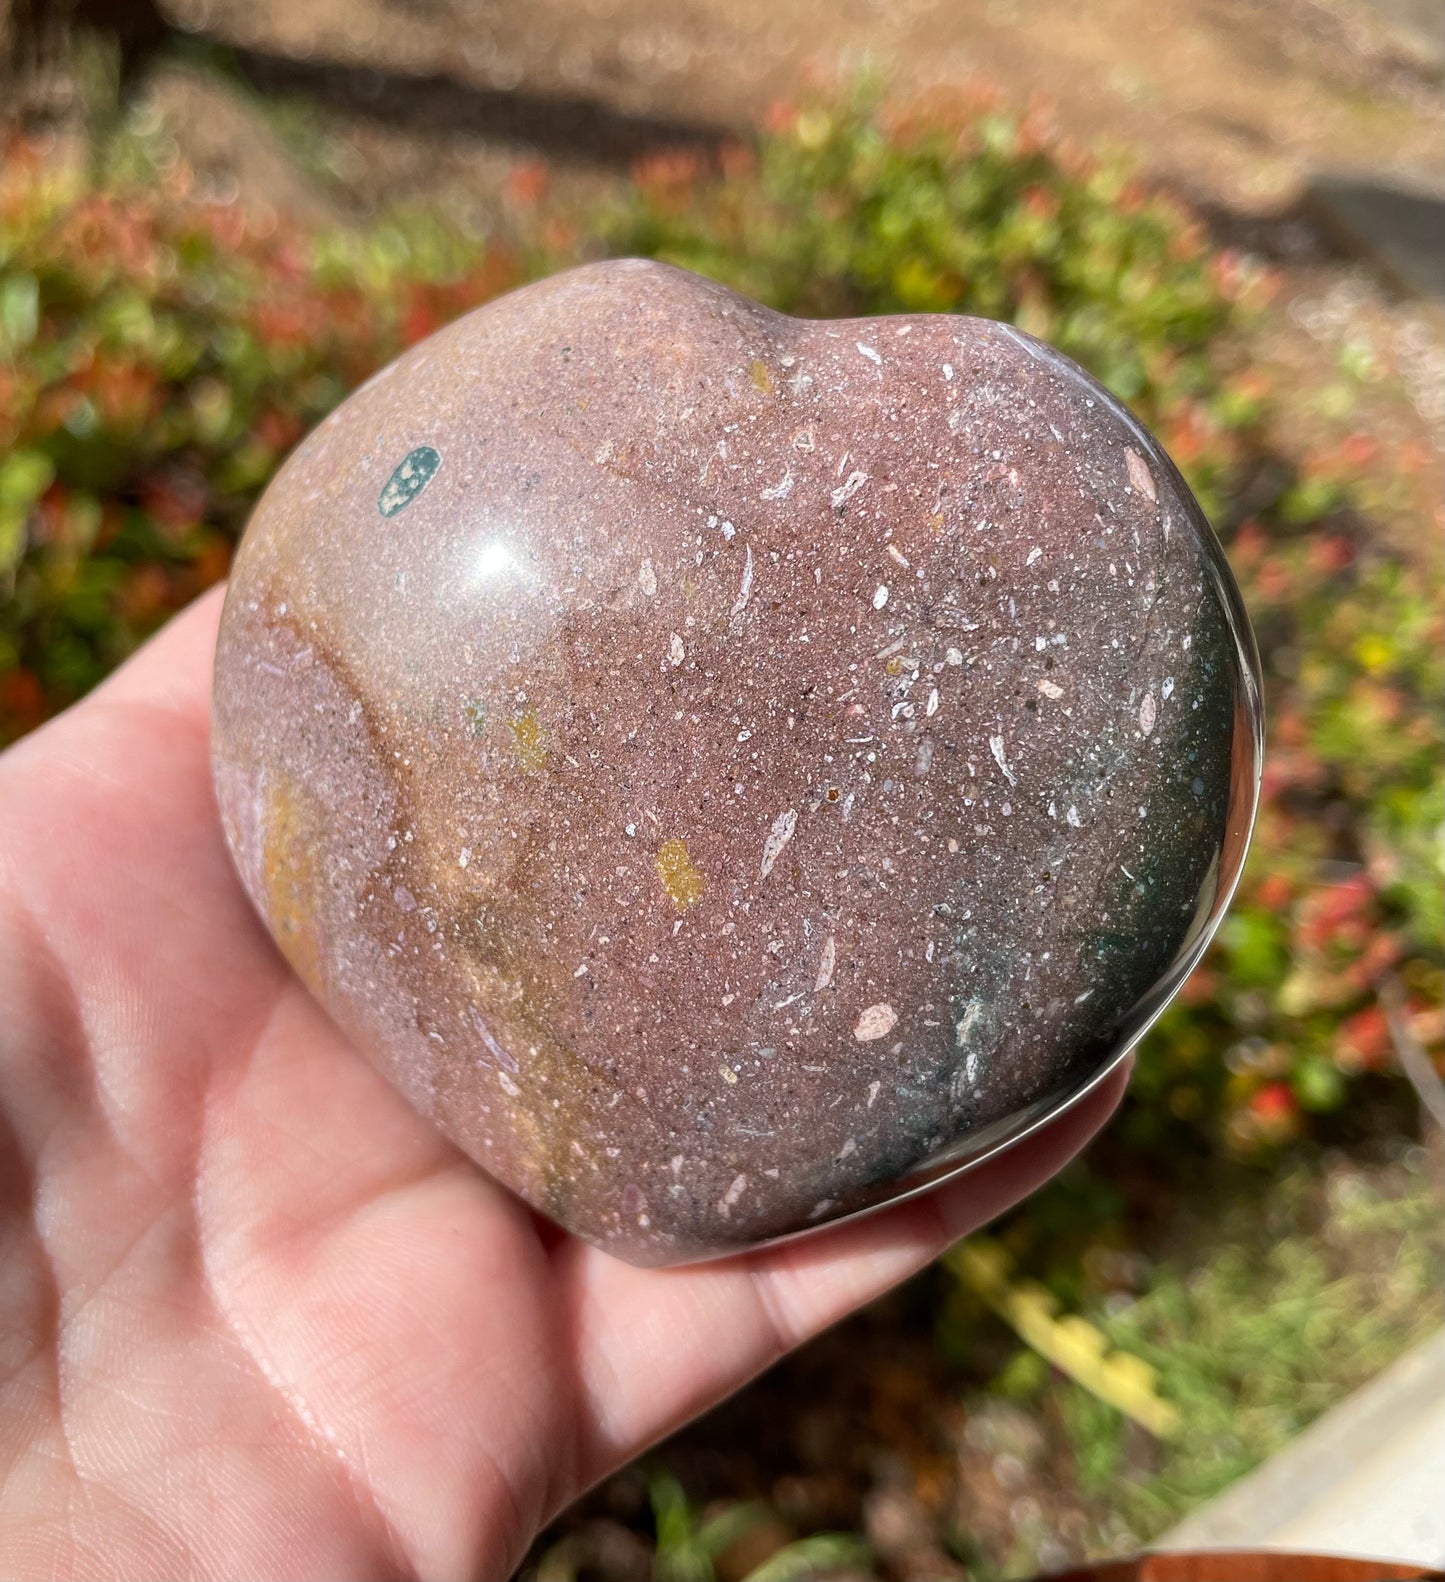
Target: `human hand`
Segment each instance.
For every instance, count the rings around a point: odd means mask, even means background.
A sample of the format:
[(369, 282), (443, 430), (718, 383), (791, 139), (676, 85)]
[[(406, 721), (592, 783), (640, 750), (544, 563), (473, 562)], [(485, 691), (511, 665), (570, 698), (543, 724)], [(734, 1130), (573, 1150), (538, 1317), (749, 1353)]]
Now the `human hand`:
[(1062, 1118), (946, 1188), (817, 1237), (694, 1269), (643, 1272), (555, 1231), (433, 1132), (348, 1046), (276, 953), (233, 876), (213, 803), (208, 764), (208, 700), (219, 596), (200, 600), (87, 700), (0, 757), (0, 1575), (7, 1577), (508, 1577), (541, 1524), (591, 1483), (1044, 1182), (1102, 1125), (1124, 1087), (1122, 1070)]

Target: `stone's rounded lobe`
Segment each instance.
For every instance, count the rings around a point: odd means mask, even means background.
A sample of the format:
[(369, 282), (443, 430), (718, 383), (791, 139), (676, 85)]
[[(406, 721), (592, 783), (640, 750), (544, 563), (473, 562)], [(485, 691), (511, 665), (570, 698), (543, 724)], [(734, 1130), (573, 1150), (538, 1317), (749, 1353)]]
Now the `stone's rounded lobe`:
[(497, 1178), (576, 1232), (638, 1263), (670, 1263), (742, 1248), (902, 1196), (1005, 1144), (1092, 1085), (1158, 1013), (1215, 928), (1241, 865), (1259, 779), (1259, 702), (1248, 628), (1217, 544), (1174, 468), (1132, 417), (1069, 361), (1004, 325), (943, 316), (826, 323), (792, 321), (673, 268), (630, 260), (587, 267), (505, 297), (423, 343), (375, 378), (309, 436), (260, 502), (236, 562), (217, 657), (214, 759), (224, 824), (245, 885), (291, 963), (345, 1031), (418, 1108)]

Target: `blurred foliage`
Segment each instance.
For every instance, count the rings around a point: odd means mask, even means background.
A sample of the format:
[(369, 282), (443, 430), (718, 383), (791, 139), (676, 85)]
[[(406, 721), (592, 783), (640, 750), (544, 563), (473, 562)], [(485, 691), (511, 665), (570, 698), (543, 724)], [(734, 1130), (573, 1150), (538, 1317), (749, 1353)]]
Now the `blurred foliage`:
[(0, 743), (19, 734), (85, 692), (167, 616), (223, 575), (250, 505), (294, 442), (372, 371), (455, 315), (518, 282), (515, 267), (505, 256), (481, 253), (440, 223), (417, 215), (379, 226), (364, 236), (308, 236), (190, 196), (188, 174), (132, 171), (136, 153), (122, 139), (109, 180), (49, 167), (41, 152), (16, 141), (4, 151), (0, 182)]
[[(1154, 1533), (1217, 1494), (1293, 1438), (1325, 1409), (1384, 1369), (1405, 1345), (1424, 1340), (1438, 1325), (1438, 1199), (1432, 1191), (1401, 1200), (1383, 1200), (1359, 1177), (1343, 1172), (1335, 1182), (1326, 1222), (1265, 1241), (1257, 1213), (1244, 1225), (1237, 1205), (1229, 1222), (1219, 1224), (1219, 1247), (1202, 1268), (1157, 1270), (1145, 1293), (1097, 1319), (1109, 1342), (1159, 1369), (1188, 1429), (1150, 1475), (1130, 1475), (1127, 1425), (1117, 1411), (1070, 1385), (1060, 1402), (1085, 1486), (1108, 1496), (1138, 1533)], [(1298, 1218), (1313, 1186), (1306, 1172), (1283, 1173), (1275, 1187), (1275, 1220)], [(1358, 1247), (1372, 1245), (1374, 1258), (1359, 1258)], [(1357, 1254), (1349, 1262), (1339, 1255), (1346, 1246)]]
[[(868, 1566), (870, 1557), (867, 1545), (851, 1534), (822, 1532), (798, 1539), (791, 1538), (764, 1501), (728, 1502), (710, 1514), (696, 1510), (679, 1480), (663, 1466), (657, 1465), (647, 1471), (648, 1491), (654, 1530), (651, 1582), (719, 1582), (720, 1570), (738, 1576), (741, 1582), (806, 1582), (822, 1574), (827, 1576)], [(765, 1552), (757, 1565), (748, 1564), (747, 1548), (760, 1546)], [(539, 1582), (545, 1582), (545, 1566), (539, 1574)]]
[(143, 138), (112, 137), (105, 170), (57, 169), (21, 142), (6, 150), (0, 201), (0, 742), (79, 696), (173, 611), (222, 574), (250, 504), (295, 440), (373, 369), (459, 312), (576, 257), (575, 235), (600, 232), (609, 251), (657, 255), (709, 274), (788, 311), (822, 316), (946, 310), (1009, 318), (1075, 356), (1132, 404), (1165, 442), (1226, 537), (1262, 642), (1272, 732), (1260, 827), (1245, 883), (1219, 940), (1183, 998), (1146, 1043), (1120, 1132), (1131, 1149), (1172, 1161), (1217, 1147), (1268, 1153), (1347, 1111), (1356, 1088), (1388, 1082), (1394, 1059), (1378, 989), (1387, 978), (1402, 987), (1409, 1028), (1433, 1054), (1442, 1046), (1442, 626), (1438, 587), (1379, 554), (1358, 500), (1387, 501), (1391, 459), (1363, 435), (1294, 466), (1269, 455), (1264, 436), (1273, 397), (1247, 360), (1249, 326), (1267, 308), (1270, 280), (1238, 256), (1211, 248), (1199, 224), (1172, 200), (1147, 192), (1119, 161), (1099, 161), (1059, 139), (1040, 110), (1010, 119), (986, 93), (897, 112), (869, 97), (774, 112), (754, 147), (648, 158), (619, 197), (582, 225), (549, 211), (546, 168), (520, 164), (509, 195), (527, 234), (516, 255), (463, 238), (435, 217), (408, 214), (358, 233), (317, 235), (196, 197), (183, 165), (148, 166)]

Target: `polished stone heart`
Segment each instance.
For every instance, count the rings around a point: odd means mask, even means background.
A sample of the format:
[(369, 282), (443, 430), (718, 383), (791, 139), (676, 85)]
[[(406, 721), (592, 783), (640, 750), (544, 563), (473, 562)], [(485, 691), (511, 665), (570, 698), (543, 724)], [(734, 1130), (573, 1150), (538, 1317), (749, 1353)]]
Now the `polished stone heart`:
[(220, 805), (241, 878), (283, 952), (338, 1024), (419, 1110), (499, 1180), (575, 1232), (637, 1263), (671, 1263), (758, 1244), (907, 1194), (1009, 1142), (1092, 1086), (1158, 1013), (1217, 925), (1243, 857), (1259, 778), (1259, 721), (1252, 644), (1234, 585), (1199, 508), (1159, 447), (1101, 387), (1059, 354), (1002, 324), (947, 316), (796, 322), (671, 267), (628, 260), (587, 267), (511, 294), (430, 338), (373, 379), (309, 436), (266, 493), (245, 534), (226, 606), (216, 670), (214, 757)]

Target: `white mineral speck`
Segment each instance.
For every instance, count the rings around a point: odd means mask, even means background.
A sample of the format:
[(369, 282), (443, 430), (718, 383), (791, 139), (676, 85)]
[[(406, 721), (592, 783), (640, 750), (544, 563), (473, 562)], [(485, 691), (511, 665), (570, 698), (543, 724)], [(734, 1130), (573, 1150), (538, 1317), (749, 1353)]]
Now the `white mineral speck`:
[(867, 481), (867, 475), (860, 471), (856, 470), (849, 474), (843, 485), (831, 492), (831, 501), (834, 510), (840, 510)]
[(730, 612), (732, 616), (740, 615), (745, 610), (750, 597), (753, 578), (753, 558), (750, 544), (745, 546), (745, 560), (739, 592)]
[(967, 1046), (977, 1025), (983, 1014), (984, 1009), (983, 1002), (977, 999), (972, 999), (968, 1003), (961, 1018), (955, 1026), (956, 1042), (961, 1047)]
[(732, 1209), (747, 1188), (749, 1178), (744, 1174), (738, 1174), (718, 1203), (718, 1211), (724, 1219), (729, 1218)]
[(1152, 502), (1157, 502), (1157, 490), (1152, 473), (1143, 457), (1131, 447), (1126, 447), (1125, 452), (1126, 467), (1131, 486), (1138, 492), (1144, 495)]
[(826, 937), (820, 955), (815, 985), (815, 992), (820, 992), (828, 987), (832, 982), (836, 961), (836, 938), (831, 934)]
[(1139, 714), (1139, 723), (1141, 730), (1146, 737), (1151, 733), (1155, 725), (1157, 716), (1157, 705), (1152, 692), (1146, 694), (1140, 707)]
[(683, 641), (679, 634), (671, 633), (669, 648), (669, 658), (673, 669), (681, 666), (685, 658), (685, 649)]
[(860, 1042), (871, 1042), (886, 1036), (897, 1023), (899, 1017), (890, 1003), (880, 1002), (866, 1008), (860, 1013), (854, 1031), (855, 1039)]
[(856, 342), (857, 350), (876, 365), (882, 365), (882, 358), (876, 349), (861, 342)]
[(872, 604), (875, 610), (882, 610), (887, 604), (889, 597), (889, 588), (881, 583), (876, 589), (872, 599)]
[(657, 590), (657, 580), (651, 559), (643, 559), (637, 575), (638, 585), (645, 596), (651, 597), (655, 595)]
[(1002, 735), (989, 736), (989, 744), (991, 753), (1010, 785), (1014, 785), (1018, 782), (1016, 776), (1007, 763), (1005, 755), (1005, 743)]
[(771, 871), (778, 857), (793, 835), (797, 822), (796, 810), (789, 808), (777, 816), (773, 822), (764, 846), (758, 878), (765, 878)]

